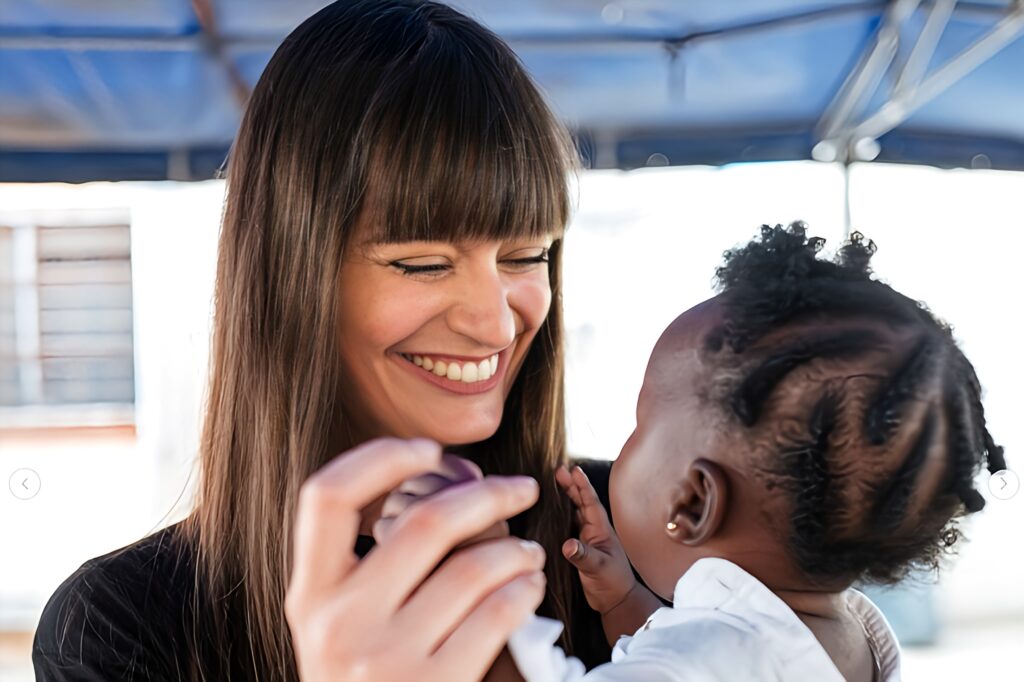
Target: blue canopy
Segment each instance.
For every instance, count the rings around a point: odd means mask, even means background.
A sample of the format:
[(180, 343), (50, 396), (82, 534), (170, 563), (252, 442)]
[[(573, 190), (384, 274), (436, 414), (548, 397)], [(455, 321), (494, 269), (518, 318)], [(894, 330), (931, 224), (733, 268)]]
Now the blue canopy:
[[(480, 19), (508, 40), (578, 136), (590, 166), (627, 168), (671, 164), (720, 164), (738, 161), (803, 159), (842, 160), (870, 159), (949, 166), (1024, 169), (1024, 2), (1011, 0), (857, 2), (850, 0), (624, 0), (616, 3), (579, 0), (463, 0), (450, 3)], [(276, 46), (293, 27), (324, 4), (323, 0), (19, 0), (0, 3), (0, 181), (73, 181), (128, 179), (199, 179), (211, 177), (223, 161), (238, 124), (244, 100)]]

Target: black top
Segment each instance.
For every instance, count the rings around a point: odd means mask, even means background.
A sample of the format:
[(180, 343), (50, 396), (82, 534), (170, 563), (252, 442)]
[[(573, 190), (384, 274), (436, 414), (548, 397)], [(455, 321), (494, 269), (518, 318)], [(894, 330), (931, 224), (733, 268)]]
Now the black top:
[[(59, 586), (44, 608), (33, 642), (32, 657), (37, 682), (123, 680), (127, 681), (188, 679), (188, 652), (202, 645), (203, 637), (197, 637), (192, 607), (196, 592), (194, 560), (189, 545), (179, 541), (174, 524), (132, 545), (87, 561)], [(598, 614), (588, 608), (577, 581), (579, 608), (573, 619), (573, 644), (577, 654), (590, 668), (609, 660), (610, 655)], [(581, 462), (606, 508), (610, 462), (588, 460)], [(216, 662), (218, 652), (199, 650), (199, 656), (207, 670), (223, 670)], [(372, 538), (360, 537), (355, 552), (363, 557), (373, 545)], [(245, 641), (231, 646), (228, 658), (248, 655)], [(230, 664), (230, 670), (215, 679), (228, 679), (236, 665)]]

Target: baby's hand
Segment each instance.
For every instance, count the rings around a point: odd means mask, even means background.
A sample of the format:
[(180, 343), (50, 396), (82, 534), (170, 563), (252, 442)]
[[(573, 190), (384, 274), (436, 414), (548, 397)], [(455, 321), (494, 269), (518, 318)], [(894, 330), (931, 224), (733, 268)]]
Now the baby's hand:
[(562, 546), (563, 555), (578, 569), (588, 604), (596, 611), (604, 615), (623, 602), (637, 583), (627, 557), (612, 527), (606, 512), (584, 471), (576, 465), (571, 471), (562, 465), (556, 472), (556, 481), (576, 506), (580, 528), (579, 539), (569, 539)]
[[(481, 480), (484, 474), (476, 464), (466, 459), (450, 454), (442, 455), (441, 467), (436, 471), (406, 480), (400, 487), (389, 494), (384, 503), (381, 517), (373, 526), (373, 535), (378, 544), (387, 537), (396, 518), (406, 510), (417, 502), (430, 497), (449, 487), (473, 480)], [(507, 522), (501, 521), (477, 536), (459, 545), (456, 549), (486, 540), (509, 536), (509, 528)]]

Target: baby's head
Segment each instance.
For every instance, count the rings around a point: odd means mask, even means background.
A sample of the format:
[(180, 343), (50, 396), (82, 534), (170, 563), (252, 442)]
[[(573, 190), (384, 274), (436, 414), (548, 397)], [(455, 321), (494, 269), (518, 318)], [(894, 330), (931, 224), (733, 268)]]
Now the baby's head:
[(985, 503), (972, 482), (983, 465), (993, 472), (1005, 467), (1001, 450), (987, 432), (976, 373), (954, 341), (949, 328), (919, 304), (871, 277), (869, 261), (875, 247), (857, 235), (840, 249), (833, 262), (817, 258), (824, 240), (808, 238), (803, 226), (763, 228), (761, 238), (728, 253), (718, 275), (721, 294), (684, 313), (667, 328), (652, 354), (637, 406), (637, 426), (612, 469), (610, 489), (614, 522), (625, 549), (650, 588), (669, 599), (678, 576), (699, 558), (713, 556), (734, 561), (775, 589), (843, 589), (859, 578), (892, 583), (914, 567), (933, 567), (958, 538), (957, 517), (980, 510)]

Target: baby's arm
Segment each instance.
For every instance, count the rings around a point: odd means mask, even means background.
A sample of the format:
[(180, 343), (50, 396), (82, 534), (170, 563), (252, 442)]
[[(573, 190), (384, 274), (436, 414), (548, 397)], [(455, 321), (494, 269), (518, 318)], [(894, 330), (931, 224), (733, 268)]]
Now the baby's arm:
[(601, 614), (602, 622), (608, 642), (613, 645), (622, 635), (631, 635), (644, 624), (648, 617), (662, 605), (659, 599), (636, 579), (625, 553), (612, 527), (607, 514), (591, 484), (581, 468), (575, 466), (571, 471), (561, 466), (556, 473), (556, 481), (576, 506), (580, 530), (579, 539), (569, 539), (562, 546), (563, 555), (578, 569), (588, 604)]

